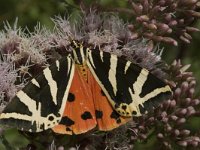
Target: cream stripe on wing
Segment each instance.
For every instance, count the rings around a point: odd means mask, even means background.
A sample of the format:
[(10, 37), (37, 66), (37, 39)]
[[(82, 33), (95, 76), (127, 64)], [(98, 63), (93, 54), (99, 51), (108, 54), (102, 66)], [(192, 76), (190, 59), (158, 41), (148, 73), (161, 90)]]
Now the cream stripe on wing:
[(38, 82), (33, 78), (31, 81), (34, 85), (40, 88), (40, 86)]
[(164, 93), (168, 91), (171, 91), (170, 87), (167, 85), (165, 87), (157, 88), (155, 89), (151, 92), (144, 96), (144, 102), (154, 97), (155, 97), (161, 93)]
[(131, 62), (129, 61), (127, 61), (125, 66), (124, 73), (125, 75), (127, 71), (131, 64)]
[(103, 51), (100, 51), (100, 56), (102, 63), (103, 61)]
[(89, 50), (87, 51), (88, 55), (88, 59), (89, 59), (91, 63), (90, 63), (93, 67), (94, 68), (96, 69), (96, 67), (94, 63), (91, 50)]
[(57, 59), (56, 61), (56, 65), (58, 72), (60, 69), (60, 63)]
[[(22, 103), (26, 105), (28, 108), (31, 113), (32, 111), (33, 117), (33, 119), (37, 120), (38, 119), (36, 118), (41, 116), (41, 112), (40, 112), (41, 110), (39, 108), (37, 109), (36, 101), (30, 98), (26, 93), (21, 90), (22, 91), (19, 91), (16, 95)], [(41, 106), (41, 104), (39, 101), (38, 104), (39, 105)]]
[(143, 108), (143, 104), (145, 100), (143, 99), (145, 98), (141, 98), (140, 95), (142, 91), (142, 88), (148, 77), (149, 72), (145, 69), (142, 69), (139, 75), (133, 85), (133, 93), (130, 87), (129, 90), (129, 92), (131, 96), (132, 101), (133, 102), (129, 104), (129, 108), (128, 110), (131, 114), (134, 110), (135, 111), (137, 112), (136, 116), (140, 116), (141, 114), (139, 107), (140, 104)]
[(83, 46), (81, 44), (80, 48), (80, 52), (82, 60), (83, 61), (85, 57), (83, 50)]
[(53, 78), (51, 72), (52, 71), (48, 68), (47, 68), (43, 70), (44, 75), (47, 81), (50, 88), (50, 92), (52, 97), (52, 99), (55, 104), (56, 106), (57, 104), (57, 93), (58, 87), (57, 89), (57, 84)]
[(74, 48), (72, 51), (74, 56), (74, 60), (78, 63), (80, 63), (78, 59), (77, 53), (76, 52)]
[(116, 73), (117, 65), (117, 57), (113, 56), (115, 55), (109, 55), (111, 56), (110, 61), (110, 67), (109, 71), (108, 78), (113, 88), (113, 91), (116, 96), (117, 88)]
[(69, 57), (67, 57), (68, 62), (67, 60), (68, 66), (68, 72), (67, 70), (68, 74), (66, 74), (70, 77), (69, 78), (67, 86), (65, 90), (64, 95), (62, 100), (62, 104), (60, 110), (59, 109), (59, 114), (61, 114), (62, 115), (64, 111), (66, 102), (68, 97), (70, 87), (71, 87), (72, 80), (74, 76), (75, 65), (71, 58)]
[(134, 92), (138, 94), (138, 95), (142, 92), (142, 88), (148, 77), (149, 72), (145, 69), (142, 69), (139, 75), (140, 76), (138, 76), (136, 81), (133, 85)]
[[(1, 113), (0, 115), (0, 119), (8, 119), (13, 118), (17, 120), (29, 121), (32, 124), (30, 125), (34, 125), (35, 122), (36, 131), (35, 129), (34, 132), (39, 132), (47, 129), (52, 127), (56, 125), (52, 121), (48, 120), (48, 117), (44, 116), (45, 117), (41, 116), (40, 112), (41, 108), (41, 104), (39, 102), (38, 107), (38, 109), (33, 109), (33, 108), (31, 109), (32, 115), (30, 116), (25, 114), (15, 113), (16, 112), (8, 113)], [(54, 117), (55, 119), (53, 120), (60, 120), (61, 117), (57, 117), (56, 119), (56, 116), (52, 114), (48, 114)], [(31, 106), (29, 105), (31, 104), (27, 105), (29, 108), (33, 106)], [(22, 99), (20, 100), (24, 102), (24, 99)], [(30, 132), (33, 132), (31, 131), (33, 130), (29, 129)], [(21, 95), (19, 99), (22, 98)], [(19, 128), (22, 130), (23, 130), (23, 128)], [(21, 125), (16, 125), (19, 126)], [(23, 94), (22, 96), (24, 96)]]
[(22, 91), (19, 91), (16, 95), (19, 99), (21, 102), (27, 106), (29, 110), (32, 114), (31, 118), (27, 115), (23, 115), (23, 118), (18, 118), (21, 116), (16, 115), (16, 117), (12, 115), (14, 113), (5, 113), (4, 116), (6, 117), (10, 116), (12, 119), (12, 117), (18, 119), (28, 120), (28, 121), (32, 122), (32, 125), (35, 121), (36, 125), (36, 129), (40, 129), (40, 126), (45, 123), (45, 124), (49, 123), (47, 119), (47, 118), (42, 117), (41, 114), (41, 102), (38, 102), (38, 104), (36, 104), (36, 101), (32, 99), (25, 93), (21, 90)]

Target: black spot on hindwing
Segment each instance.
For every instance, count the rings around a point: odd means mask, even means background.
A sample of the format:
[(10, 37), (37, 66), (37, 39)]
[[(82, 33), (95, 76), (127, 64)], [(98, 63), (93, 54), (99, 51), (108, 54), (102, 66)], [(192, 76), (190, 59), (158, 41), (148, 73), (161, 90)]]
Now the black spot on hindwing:
[(90, 112), (86, 111), (81, 115), (81, 117), (83, 120), (92, 119), (92, 116)]
[(70, 102), (73, 102), (75, 99), (75, 95), (74, 94), (70, 92), (67, 99), (69, 103)]
[(66, 127), (66, 131), (73, 131), (68, 127)]
[(101, 119), (103, 116), (103, 112), (99, 110), (95, 110), (95, 113), (96, 119)]
[(121, 119), (119, 118), (115, 121), (119, 124), (121, 123)]
[(65, 117), (61, 117), (63, 118), (61, 119), (60, 124), (67, 125), (65, 126), (70, 126), (75, 124), (75, 122), (68, 117), (66, 115)]
[(122, 122), (121, 121), (119, 114), (115, 111), (113, 111), (110, 116), (111, 118), (116, 120), (116, 124), (117, 122), (118, 124)]

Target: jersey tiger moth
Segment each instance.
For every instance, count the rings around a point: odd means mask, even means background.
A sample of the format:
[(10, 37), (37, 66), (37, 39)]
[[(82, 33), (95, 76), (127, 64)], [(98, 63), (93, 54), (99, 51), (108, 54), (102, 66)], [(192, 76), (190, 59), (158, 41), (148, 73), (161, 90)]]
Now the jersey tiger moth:
[(40, 132), (49, 129), (53, 129), (54, 132), (65, 134), (80, 134), (88, 131), (98, 125), (99, 130), (110, 130), (117, 127), (122, 124), (127, 122), (133, 116), (140, 116), (158, 105), (162, 101), (169, 98), (172, 92), (168, 85), (153, 75), (147, 70), (123, 58), (113, 54), (96, 49), (92, 50), (84, 46), (80, 43), (73, 41), (71, 45), (73, 49), (71, 53), (59, 60), (57, 60), (35, 77), (21, 90), (16, 93), (16, 95), (0, 115), (0, 124), (2, 124), (17, 128), (21, 130), (32, 132)]

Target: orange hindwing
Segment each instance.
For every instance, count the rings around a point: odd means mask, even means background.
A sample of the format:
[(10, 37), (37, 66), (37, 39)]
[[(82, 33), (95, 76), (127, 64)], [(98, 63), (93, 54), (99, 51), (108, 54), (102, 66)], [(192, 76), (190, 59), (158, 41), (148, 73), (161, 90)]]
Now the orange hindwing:
[(68, 100), (66, 104), (65, 110), (61, 121), (58, 125), (53, 128), (54, 132), (62, 134), (79, 134), (84, 133), (92, 129), (98, 124), (98, 129), (102, 131), (106, 131), (111, 130), (125, 123), (130, 120), (130, 118), (122, 117), (113, 109), (104, 93), (99, 85), (90, 71), (86, 66), (82, 67), (76, 64), (75, 71), (74, 78), (73, 78), (69, 93)]
[(96, 120), (97, 120), (99, 130), (104, 131), (112, 130), (113, 129), (125, 123), (131, 119), (132, 118), (123, 117), (118, 114), (113, 108), (109, 102), (106, 96), (90, 71), (88, 71), (88, 82), (90, 85), (92, 91), (93, 99), (95, 107)]
[(64, 113), (61, 122), (56, 126), (53, 129), (54, 132), (62, 134), (79, 134), (84, 133), (91, 129), (95, 127), (97, 123), (96, 122), (94, 106), (92, 95), (90, 88), (86, 81), (83, 77), (80, 71), (78, 66), (75, 67), (75, 72), (70, 89), (67, 102), (66, 104)]

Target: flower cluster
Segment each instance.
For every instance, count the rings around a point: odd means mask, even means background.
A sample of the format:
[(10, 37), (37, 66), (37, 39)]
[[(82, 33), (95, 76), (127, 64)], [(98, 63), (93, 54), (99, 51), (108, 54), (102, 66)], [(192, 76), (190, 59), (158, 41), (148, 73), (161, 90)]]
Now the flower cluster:
[(1, 88), (0, 93), (0, 106), (1, 104), (0, 109), (0, 113), (4, 107), (5, 107), (8, 102), (9, 102), (10, 98), (14, 96), (17, 90), (17, 88), (15, 84), (14, 83), (15, 79), (16, 81), (17, 75), (17, 74), (14, 68), (14, 67), (13, 63), (8, 59), (10, 58), (3, 57), (4, 61), (0, 61), (0, 90)]
[(198, 0), (143, 0), (135, 1), (129, 0), (129, 2), (132, 6), (132, 9), (134, 14), (135, 22), (131, 25), (129, 25), (131, 31), (133, 32), (132, 37), (135, 39), (142, 36), (157, 42), (165, 42), (170, 44), (177, 45), (178, 44), (176, 38), (178, 38), (183, 41), (189, 44), (192, 38), (190, 34), (193, 32), (199, 31), (200, 30), (191, 26), (195, 21), (195, 19), (199, 18), (200, 17), (200, 13), (198, 10), (200, 4)]

